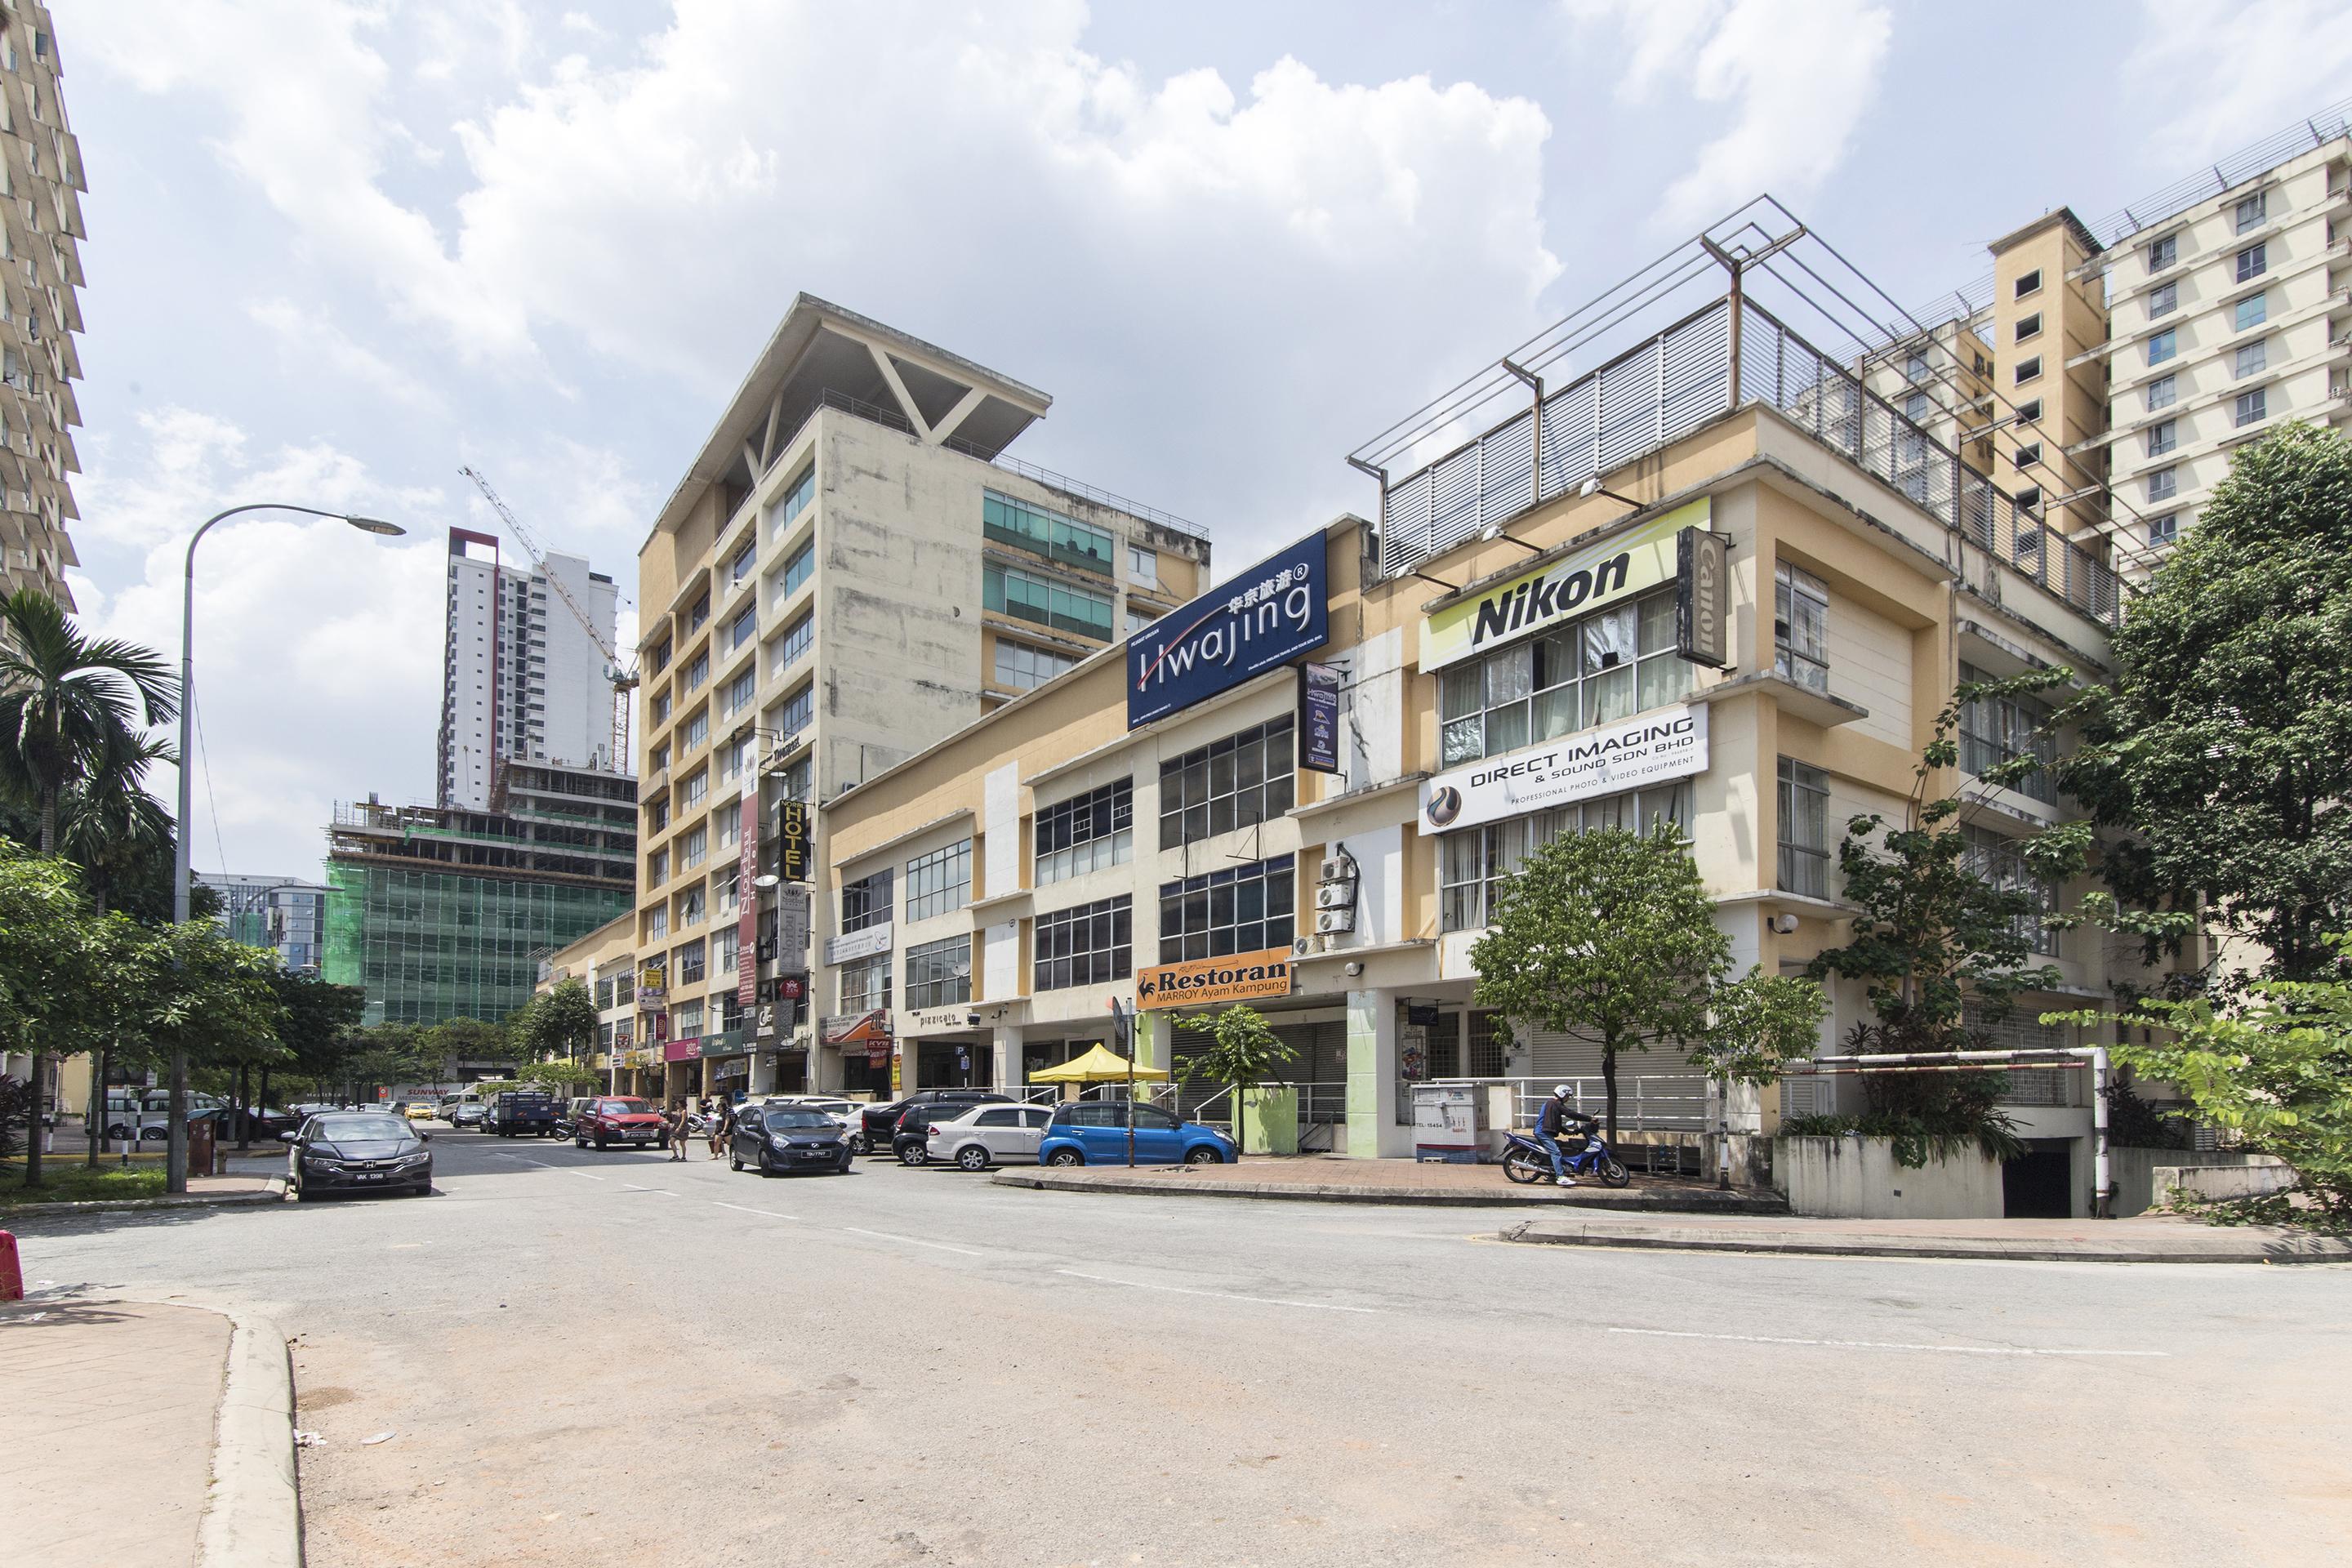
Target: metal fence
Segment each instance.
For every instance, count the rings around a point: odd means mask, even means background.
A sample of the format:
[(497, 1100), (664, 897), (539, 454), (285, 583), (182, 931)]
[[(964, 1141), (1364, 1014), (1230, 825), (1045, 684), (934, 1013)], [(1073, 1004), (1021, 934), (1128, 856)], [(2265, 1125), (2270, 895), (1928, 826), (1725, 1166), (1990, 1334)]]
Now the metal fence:
[[(1622, 1074), (1618, 1077), (1620, 1129), (1624, 1131), (1702, 1131), (1713, 1126), (1714, 1100), (1708, 1079), (1699, 1074)], [(1399, 1081), (1395, 1119), (1398, 1125), (1412, 1124), (1412, 1089), (1428, 1085), (1480, 1088), (1505, 1086), (1511, 1089), (1514, 1128), (1531, 1128), (1555, 1088), (1564, 1083), (1570, 1087), (1572, 1105), (1581, 1113), (1605, 1120), (1607, 1099), (1606, 1081), (1596, 1076), (1573, 1078), (1453, 1078)]]

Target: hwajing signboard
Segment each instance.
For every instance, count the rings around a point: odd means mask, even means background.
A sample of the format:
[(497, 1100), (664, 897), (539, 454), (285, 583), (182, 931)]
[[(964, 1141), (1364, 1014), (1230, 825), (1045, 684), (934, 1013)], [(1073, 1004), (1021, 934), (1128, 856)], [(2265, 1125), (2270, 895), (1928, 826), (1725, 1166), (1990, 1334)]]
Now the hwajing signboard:
[(1430, 614), (1424, 626), (1420, 668), (1427, 671), (1462, 661), (1576, 616), (1621, 603), (1647, 589), (1676, 580), (1680, 560), (1678, 538), (1687, 529), (1707, 530), (1711, 520), (1710, 500), (1703, 497), (1629, 531), (1610, 537)]
[(1130, 730), (1188, 708), (1315, 648), (1328, 639), (1325, 540), (1319, 530), (1134, 634), (1128, 641), (1128, 723)]

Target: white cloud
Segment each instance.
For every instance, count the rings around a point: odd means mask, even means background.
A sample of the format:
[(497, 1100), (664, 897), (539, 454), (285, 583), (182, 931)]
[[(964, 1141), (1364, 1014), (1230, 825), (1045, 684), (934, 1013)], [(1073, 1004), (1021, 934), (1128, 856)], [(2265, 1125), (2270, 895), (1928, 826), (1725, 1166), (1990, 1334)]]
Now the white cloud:
[(1663, 226), (1686, 228), (1710, 223), (1760, 193), (1800, 200), (1822, 184), (1842, 163), (1860, 120), (1875, 97), (1893, 32), (1889, 9), (1868, 0), (1561, 0), (1570, 19), (1587, 29), (1612, 25), (1633, 46), (1622, 93), (1631, 100), (1647, 100), (1666, 79), (1682, 79), (1697, 102), (1736, 106), (1731, 128), (1698, 151), (1693, 167), (1667, 190), (1658, 214)]
[(2143, 0), (2141, 37), (2116, 74), (2147, 102), (2166, 104), (2165, 113), (2147, 118), (2152, 158), (2191, 165), (2229, 153), (2273, 132), (2297, 114), (2352, 94), (2352, 10), (2338, 0)]
[(278, 297), (247, 304), (247, 314), (277, 340), (284, 366), (314, 374), (320, 370), (349, 379), (386, 398), (423, 410), (438, 412), (445, 406), (439, 395), (415, 375), (348, 336), (329, 316)]

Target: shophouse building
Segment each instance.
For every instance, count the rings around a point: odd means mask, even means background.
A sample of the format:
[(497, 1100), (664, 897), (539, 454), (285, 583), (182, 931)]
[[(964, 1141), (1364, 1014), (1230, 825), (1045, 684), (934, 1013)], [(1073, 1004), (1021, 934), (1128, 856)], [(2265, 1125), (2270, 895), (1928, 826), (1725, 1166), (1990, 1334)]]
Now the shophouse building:
[(635, 938), (636, 918), (633, 908), (550, 955), (536, 990), (542, 994), (565, 981), (577, 980), (588, 989), (598, 1015), (598, 1038), (589, 1064), (604, 1074), (605, 1088), (625, 1094), (653, 1093), (660, 1068), (657, 1055), (640, 1047), (636, 1039)]
[[(1454, 1078), (1522, 1097), (1564, 1079), (1598, 1098), (1599, 1045), (1500, 1020), (1476, 1005), (1470, 958), (1496, 883), (1546, 837), (1601, 826), (1680, 825), (1741, 967), (1796, 972), (1845, 931), (1834, 852), (1844, 822), (1859, 813), (1899, 814), (1937, 714), (1966, 674), (2104, 668), (2123, 590), (2104, 557), (2050, 537), (2035, 513), (1855, 374), (1889, 340), (1813, 344), (1793, 323), (1810, 308), (1824, 338), (1841, 327), (1825, 247), (1754, 260), (1794, 224), (1765, 202), (1707, 237), (1744, 273), (1734, 294), (1723, 271), (1669, 272), (1709, 253), (1696, 244), (1659, 265), (1654, 312), (1635, 321), (1611, 302), (1651, 292), (1638, 277), (1354, 456), (1378, 483), (1376, 513), (1340, 518), (1233, 577), (1167, 621), (824, 804), (826, 894), (816, 990), (827, 1024), (814, 1071), (830, 1088), (861, 1058), (888, 1067), (892, 1089), (968, 1082), (1009, 1085), (1113, 1035), (1113, 1000), (1138, 1006), (1142, 1059), (1163, 1066), (1192, 1047), (1175, 1019), (1247, 998), (1292, 1046), (1298, 1142), (1369, 1158), (1410, 1153), (1412, 1086)], [(1664, 1052), (1619, 1063), (1628, 1139), (1678, 1144), (1723, 1120), (1745, 1141), (1840, 1101), (1829, 1079), (1717, 1100), (1684, 1062)], [(2014, 1212), (2084, 1212), (2090, 1193), (2089, 1115), (2080, 1073), (2013, 1072), (2008, 1097), (2033, 1152), (2015, 1171)], [(2003, 1046), (2074, 1044), (2033, 1018), (2104, 995), (2118, 957), (2100, 935), (2032, 923), (2027, 934), (2066, 978), (1989, 1032)], [(1980, 785), (1964, 825), (1977, 866), (2055, 906), (2069, 890), (2035, 885), (2014, 842), (2065, 812), (2040, 784), (2021, 792)], [(2035, 742), (2026, 711), (1980, 704), (1963, 721), (1962, 771), (1976, 773)], [(1824, 1049), (1868, 1016), (1859, 987), (1833, 984)]]
[[(814, 1021), (793, 1027), (793, 990), (812, 963), (803, 934), (813, 923), (867, 942), (866, 906), (837, 916), (824, 882), (744, 894), (756, 864), (773, 865), (782, 802), (810, 807), (799, 852), (819, 866), (828, 852), (817, 805), (887, 769), (1155, 620), (1204, 583), (1210, 545), (1193, 524), (1014, 459), (1005, 449), (1050, 406), (1045, 393), (879, 322), (804, 295), (796, 299), (658, 517), (640, 553), (641, 825), (637, 887), (637, 1042), (664, 1053), (668, 1094), (805, 1085)], [(851, 1088), (887, 1083), (860, 1060)]]

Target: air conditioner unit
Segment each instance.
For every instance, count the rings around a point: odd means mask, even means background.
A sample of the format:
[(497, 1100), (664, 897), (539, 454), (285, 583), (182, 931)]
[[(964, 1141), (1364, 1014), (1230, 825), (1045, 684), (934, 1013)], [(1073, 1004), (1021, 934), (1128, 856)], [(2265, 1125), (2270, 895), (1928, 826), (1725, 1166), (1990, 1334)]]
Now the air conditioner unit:
[(1318, 910), (1316, 917), (1316, 930), (1318, 934), (1327, 934), (1352, 932), (1355, 928), (1355, 912), (1352, 908)]
[(1298, 937), (1294, 940), (1291, 950), (1293, 957), (1305, 957), (1312, 951), (1312, 939), (1307, 937)]
[(1353, 880), (1357, 875), (1357, 866), (1352, 858), (1343, 856), (1321, 860), (1319, 868), (1319, 879), (1325, 883)]
[(1356, 885), (1350, 883), (1328, 883), (1318, 887), (1315, 895), (1318, 910), (1351, 909), (1356, 902)]

